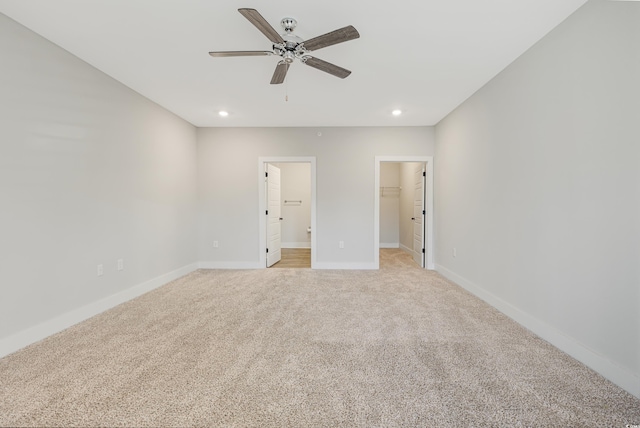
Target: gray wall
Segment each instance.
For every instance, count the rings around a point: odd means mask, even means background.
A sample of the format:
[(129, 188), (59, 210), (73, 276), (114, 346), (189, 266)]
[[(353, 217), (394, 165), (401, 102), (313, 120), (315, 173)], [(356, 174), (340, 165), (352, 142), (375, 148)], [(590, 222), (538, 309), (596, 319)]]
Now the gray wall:
[[(259, 260), (258, 179), (258, 158), (270, 156), (315, 156), (317, 161), (317, 259), (319, 267), (333, 267), (374, 266), (373, 243), (375, 159), (375, 155), (432, 155), (434, 140), (432, 127), (407, 127), (399, 128), (198, 128), (199, 242), (200, 262), (227, 263), (231, 265), (257, 265)], [(346, 247), (340, 250), (337, 243), (342, 240)], [(219, 248), (213, 248), (213, 240), (219, 240)]]
[[(0, 340), (35, 325), (196, 262), (196, 133), (195, 128), (56, 46), (0, 14), (0, 196)], [(116, 259), (124, 258), (124, 271), (116, 271)], [(104, 264), (104, 276), (97, 278), (97, 264)]]
[[(491, 302), (510, 315), (640, 397), (640, 127), (640, 3), (590, 1), (436, 126), (435, 185), (436, 262), (440, 271)], [(452, 248), (457, 248), (457, 258), (452, 256)]]

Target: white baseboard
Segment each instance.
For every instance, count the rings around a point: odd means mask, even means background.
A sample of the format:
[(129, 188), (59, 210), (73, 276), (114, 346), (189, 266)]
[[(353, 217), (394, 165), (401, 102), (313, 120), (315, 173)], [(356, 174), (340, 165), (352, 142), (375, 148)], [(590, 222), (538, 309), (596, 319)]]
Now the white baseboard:
[(311, 242), (282, 242), (281, 244), (281, 248), (311, 248)]
[(399, 248), (400, 243), (380, 243), (379, 246), (379, 248)]
[[(198, 269), (235, 269), (239, 270), (246, 269), (262, 269), (267, 268), (258, 262), (198, 262)], [(312, 264), (312, 269), (324, 269), (328, 270), (332, 269), (337, 270), (373, 270), (378, 269), (373, 262), (369, 263), (351, 263), (317, 262)]]
[(323, 262), (321, 263), (317, 263), (314, 265), (314, 269), (341, 270), (374, 270), (379, 269), (374, 262), (366, 263), (350, 263), (328, 262)]
[(534, 333), (540, 337), (584, 364), (633, 395), (640, 398), (640, 377), (626, 369), (619, 366), (605, 357), (590, 349), (554, 327), (536, 318), (505, 301), (441, 265), (436, 265), (436, 270), (445, 277), (470, 292)]
[(399, 244), (399, 248), (408, 253), (413, 254), (413, 249), (410, 248), (402, 244)]
[[(257, 262), (200, 262), (197, 266), (201, 269), (263, 269), (267, 267), (261, 265)], [(374, 263), (317, 263), (312, 263), (312, 269), (325, 269), (348, 270), (368, 270), (377, 269)]]
[(0, 357), (5, 356), (83, 321), (118, 305), (133, 299), (194, 271), (199, 267), (195, 264), (191, 264), (160, 276), (117, 293), (68, 312), (47, 321), (26, 329), (13, 335), (0, 340)]
[(261, 266), (259, 261), (253, 262), (246, 262), (224, 261), (208, 261), (204, 262), (198, 262), (198, 269), (235, 269), (239, 270), (244, 269), (259, 269), (266, 268), (266, 266)]

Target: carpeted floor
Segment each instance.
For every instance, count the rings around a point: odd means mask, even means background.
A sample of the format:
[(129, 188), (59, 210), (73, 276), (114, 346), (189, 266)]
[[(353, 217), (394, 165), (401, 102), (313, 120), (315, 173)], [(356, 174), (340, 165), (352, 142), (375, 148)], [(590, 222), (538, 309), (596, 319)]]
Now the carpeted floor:
[(400, 249), (380, 249), (379, 265), (380, 269), (423, 269), (413, 259), (412, 255)]
[(540, 339), (436, 273), (412, 268), (394, 268), (391, 262), (379, 271), (315, 271), (308, 269), (228, 270), (198, 271), (0, 360), (0, 426), (127, 426), (376, 427), (522, 426), (531, 427), (623, 427), (627, 424), (640, 424), (640, 401)]

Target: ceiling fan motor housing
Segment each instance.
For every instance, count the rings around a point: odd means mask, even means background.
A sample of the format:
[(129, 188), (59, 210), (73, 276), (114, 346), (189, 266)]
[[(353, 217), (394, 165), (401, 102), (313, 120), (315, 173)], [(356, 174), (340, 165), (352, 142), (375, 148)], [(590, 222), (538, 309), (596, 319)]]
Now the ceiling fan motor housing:
[[(301, 58), (307, 52), (303, 45), (303, 39), (292, 33), (293, 28), (288, 30), (285, 26), (285, 33), (281, 35), (285, 43), (278, 43), (273, 45), (273, 50), (274, 54), (281, 56), (286, 63), (291, 64), (297, 58)], [(284, 28), (285, 24), (285, 21), (292, 20), (295, 25), (295, 20), (290, 18), (286, 18), (281, 21)]]
[(295, 58), (295, 54), (291, 51), (289, 51), (287, 50), (282, 56), (284, 62), (289, 64), (293, 62)]

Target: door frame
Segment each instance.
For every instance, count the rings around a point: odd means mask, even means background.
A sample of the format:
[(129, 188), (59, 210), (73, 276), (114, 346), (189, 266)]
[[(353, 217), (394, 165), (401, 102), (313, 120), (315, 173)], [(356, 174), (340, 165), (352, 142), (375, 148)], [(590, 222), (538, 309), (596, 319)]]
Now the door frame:
[(266, 255), (267, 241), (266, 243), (267, 217), (265, 214), (267, 207), (265, 184), (265, 165), (271, 163), (310, 163), (311, 203), (311, 268), (314, 269), (317, 263), (317, 253), (316, 248), (317, 238), (316, 215), (316, 157), (312, 156), (302, 157), (280, 156), (270, 156), (268, 157), (258, 157), (258, 188), (259, 208), (258, 212), (259, 220), (259, 244), (258, 248), (259, 254), (259, 267), (266, 269)]
[[(419, 264), (421, 268), (426, 268), (426, 246), (425, 237), (427, 237), (425, 219), (427, 218), (426, 211), (426, 207), (427, 205), (425, 197), (427, 193), (426, 188), (426, 163), (419, 163), (413, 173), (414, 178), (413, 183), (413, 191), (414, 195), (413, 200), (413, 234), (412, 257), (414, 261), (418, 262), (417, 258), (419, 258)], [(419, 251), (416, 251), (415, 242), (415, 235), (416, 223), (419, 217), (421, 239)], [(419, 181), (422, 195), (420, 197), (420, 203), (421, 205), (417, 215), (416, 212), (416, 188)]]
[(374, 218), (374, 259), (375, 269), (379, 269), (379, 257), (380, 245), (379, 241), (380, 215), (380, 164), (383, 162), (421, 162), (426, 164), (426, 187), (427, 197), (425, 202), (427, 217), (426, 227), (425, 231), (427, 235), (425, 246), (426, 255), (425, 260), (425, 268), (431, 270), (435, 270), (434, 256), (433, 215), (434, 185), (433, 180), (434, 176), (433, 167), (433, 156), (422, 156), (398, 155), (396, 156), (375, 156)]

